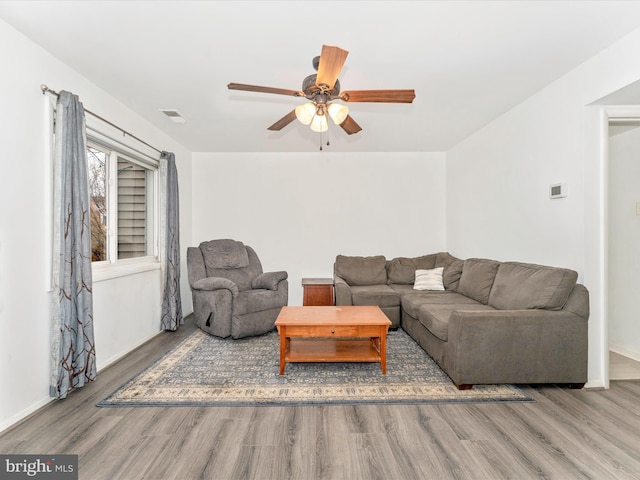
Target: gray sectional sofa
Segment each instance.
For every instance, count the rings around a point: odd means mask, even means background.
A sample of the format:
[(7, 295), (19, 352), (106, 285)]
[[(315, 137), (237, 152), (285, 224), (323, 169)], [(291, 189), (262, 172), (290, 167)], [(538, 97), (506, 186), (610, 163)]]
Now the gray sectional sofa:
[[(401, 327), (426, 351), (449, 376), (458, 388), (465, 389), (475, 384), (567, 384), (573, 388), (582, 388), (587, 380), (587, 357), (589, 298), (587, 288), (577, 283), (577, 272), (568, 269), (523, 263), (474, 258), (463, 260), (444, 252), (412, 258), (401, 257), (388, 260), (383, 256), (358, 257), (338, 255), (334, 265), (334, 276), (336, 305), (379, 305), (392, 322), (392, 328)], [(415, 290), (414, 285), (417, 270), (421, 274), (441, 273), (441, 286), (439, 290)]]

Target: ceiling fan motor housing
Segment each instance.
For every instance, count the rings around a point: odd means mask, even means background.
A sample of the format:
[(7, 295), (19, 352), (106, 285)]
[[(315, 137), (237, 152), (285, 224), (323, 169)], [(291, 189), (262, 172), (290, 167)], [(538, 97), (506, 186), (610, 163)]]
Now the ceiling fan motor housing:
[[(321, 90), (316, 84), (317, 74), (313, 74), (306, 77), (303, 81), (302, 86), (302, 90), (309, 99), (317, 94)], [(340, 92), (340, 85), (339, 80), (336, 79), (334, 86), (332, 90), (325, 92), (332, 96), (337, 96)]]

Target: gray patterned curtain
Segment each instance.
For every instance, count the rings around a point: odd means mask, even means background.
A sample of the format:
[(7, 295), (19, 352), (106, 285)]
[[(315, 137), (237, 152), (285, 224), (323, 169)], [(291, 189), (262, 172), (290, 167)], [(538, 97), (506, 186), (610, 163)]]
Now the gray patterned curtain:
[(161, 319), (161, 325), (164, 330), (176, 331), (183, 322), (180, 291), (180, 254), (179, 231), (179, 197), (177, 172), (175, 164), (175, 154), (168, 152), (162, 152), (161, 167), (164, 167), (166, 180), (165, 190), (166, 200), (164, 224), (165, 228), (163, 268), (163, 282), (164, 286)]
[(88, 184), (84, 109), (77, 96), (62, 90), (57, 101), (55, 120), (54, 185), (53, 191), (54, 211), (53, 227), (52, 310), (51, 365), (50, 396), (65, 399), (70, 389), (80, 387), (96, 378), (95, 346), (94, 341), (91, 263), (90, 206)]

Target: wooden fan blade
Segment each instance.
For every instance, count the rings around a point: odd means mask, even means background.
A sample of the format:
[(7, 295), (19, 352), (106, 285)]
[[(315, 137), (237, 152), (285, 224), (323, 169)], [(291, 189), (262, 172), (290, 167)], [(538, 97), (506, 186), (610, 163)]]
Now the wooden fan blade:
[(268, 126), (268, 130), (274, 131), (278, 131), (280, 130), (289, 124), (294, 120), (296, 119), (295, 109), (294, 109), (286, 115), (269, 127)]
[(345, 119), (340, 125), (347, 134), (351, 135), (356, 133), (362, 130), (362, 129), (349, 114)]
[(318, 71), (316, 79), (316, 86), (326, 85), (331, 90), (334, 86), (338, 76), (343, 66), (349, 52), (338, 47), (323, 45), (318, 67)]
[(294, 90), (260, 86), (251, 85), (235, 83), (229, 83), (228, 88), (232, 90), (253, 91), (253, 92), (268, 93), (276, 94), (299, 97), (300, 96), (304, 96), (304, 93), (300, 91)]
[(341, 93), (340, 97), (343, 101), (350, 102), (374, 102), (397, 103), (412, 103), (415, 97), (415, 91), (412, 89), (401, 89), (399, 90), (372, 90), (346, 91)]

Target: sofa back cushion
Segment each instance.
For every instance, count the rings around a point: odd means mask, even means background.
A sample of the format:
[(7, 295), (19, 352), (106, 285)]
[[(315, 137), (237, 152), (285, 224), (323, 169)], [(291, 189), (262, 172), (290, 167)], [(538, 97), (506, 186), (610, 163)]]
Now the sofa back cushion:
[(363, 257), (359, 256), (349, 256), (337, 255), (335, 265), (335, 273), (346, 281), (350, 285), (355, 285), (359, 286), (387, 284), (386, 259), (383, 255)]
[(471, 258), (464, 261), (464, 265), (457, 292), (484, 304), (488, 304), (489, 299), (492, 288), (500, 262), (486, 259)]
[(410, 258), (404, 257), (399, 257), (392, 259), (387, 266), (388, 284), (413, 284), (414, 282), (416, 270), (429, 270), (435, 268), (436, 254)]
[(463, 260), (453, 256), (446, 252), (441, 252), (436, 254), (436, 258), (435, 267), (444, 267), (443, 276), (443, 281), (445, 289), (448, 290), (457, 291), (463, 268), (464, 262)]
[(504, 262), (499, 267), (489, 299), (489, 305), (499, 309), (540, 309), (557, 310), (562, 309), (576, 284), (577, 274), (574, 270), (514, 262)]

